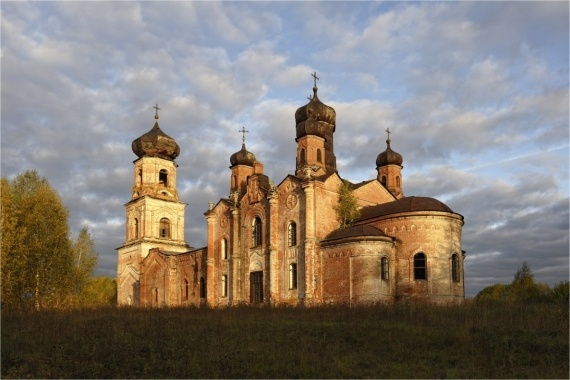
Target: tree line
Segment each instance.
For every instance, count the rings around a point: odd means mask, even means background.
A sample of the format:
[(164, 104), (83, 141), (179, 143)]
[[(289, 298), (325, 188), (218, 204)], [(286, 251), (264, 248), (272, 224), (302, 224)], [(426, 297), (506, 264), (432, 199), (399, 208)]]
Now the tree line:
[(552, 287), (546, 284), (536, 282), (534, 276), (528, 263), (524, 262), (522, 266), (517, 270), (511, 283), (509, 284), (495, 284), (487, 287), (480, 291), (475, 297), (475, 301), (480, 302), (530, 303), (548, 303), (552, 302), (561, 303), (568, 305), (570, 289), (570, 284), (568, 280), (561, 281)]
[(30, 170), (16, 176), (13, 180), (1, 177), (0, 231), (1, 249), (1, 308), (24, 309), (63, 308), (107, 305), (115, 303), (116, 293), (115, 280), (107, 277), (95, 277), (94, 272), (98, 259), (93, 239), (87, 227), (82, 227), (76, 237), (71, 237), (68, 223), (69, 213), (58, 194), (50, 185), (47, 179), (42, 177), (34, 170)]

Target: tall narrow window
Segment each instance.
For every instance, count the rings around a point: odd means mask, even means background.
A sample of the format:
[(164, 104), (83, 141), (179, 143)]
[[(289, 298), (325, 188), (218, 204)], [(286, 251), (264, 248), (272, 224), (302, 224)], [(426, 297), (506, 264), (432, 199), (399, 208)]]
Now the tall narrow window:
[(137, 239), (139, 238), (139, 223), (137, 218), (135, 218), (134, 221), (134, 238)]
[(168, 186), (168, 173), (165, 169), (161, 169), (159, 172), (159, 184), (166, 187)]
[(389, 278), (389, 262), (387, 257), (382, 257), (381, 260), (381, 276), (382, 280), (388, 280)]
[(158, 299), (159, 301), (158, 296), (158, 288), (154, 288), (154, 298), (155, 304), (158, 304)]
[(189, 299), (189, 283), (187, 279), (185, 279), (184, 282), (185, 290), (184, 288), (185, 300), (187, 300)]
[(142, 169), (139, 169), (138, 172), (137, 180), (137, 184), (140, 185), (142, 184), (143, 175), (142, 174)]
[(396, 183), (397, 187), (400, 187), (401, 185), (401, 181), (399, 176), (396, 176)]
[(289, 265), (289, 288), (292, 289), (296, 289), (297, 287), (297, 264), (295, 263), (293, 263)]
[(235, 175), (232, 176), (231, 185), (232, 189), (233, 189), (237, 187), (237, 176)]
[(301, 149), (300, 154), (300, 164), (305, 163), (306, 160), (305, 155), (305, 150), (303, 149)]
[(386, 186), (386, 176), (382, 176), (381, 181), (382, 185), (385, 186)]
[(417, 253), (414, 257), (414, 279), (417, 280), (426, 280), (427, 278), (427, 274), (426, 257), (424, 253)]
[(222, 297), (227, 297), (228, 288), (227, 279), (227, 275), (223, 275), (221, 281), (221, 289)]
[(322, 154), (320, 149), (317, 149), (317, 161), (321, 163), (322, 163)]
[(260, 218), (259, 217), (255, 217), (252, 222), (252, 247), (256, 247), (261, 246), (262, 242), (262, 223)]
[(460, 270), (459, 259), (457, 254), (453, 254), (452, 257), (451, 261), (452, 265), (452, 279), (455, 283), (460, 281)]
[(227, 241), (224, 237), (221, 241), (221, 245), (220, 249), (221, 251), (221, 256), (222, 260), (227, 260), (228, 258), (228, 252)]
[(297, 241), (296, 224), (295, 222), (291, 221), (288, 226), (288, 244), (289, 246), (293, 246), (297, 245)]
[(161, 220), (160, 218), (159, 232), (159, 236), (162, 238), (170, 238), (170, 221), (166, 218), (162, 218)]
[(202, 276), (200, 279), (200, 298), (206, 298), (206, 282), (204, 278)]

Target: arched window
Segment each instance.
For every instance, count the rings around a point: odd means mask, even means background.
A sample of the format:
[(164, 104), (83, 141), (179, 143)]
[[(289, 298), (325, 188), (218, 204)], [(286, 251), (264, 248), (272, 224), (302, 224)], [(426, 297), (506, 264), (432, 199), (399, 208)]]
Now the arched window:
[(185, 296), (185, 300), (188, 300), (189, 298), (189, 283), (187, 279), (185, 279), (184, 282), (184, 288), (185, 286), (184, 292)]
[(289, 265), (289, 289), (296, 289), (297, 287), (297, 264), (295, 263), (293, 263)]
[(220, 248), (221, 252), (221, 256), (222, 260), (227, 260), (228, 258), (228, 252), (227, 241), (224, 237), (221, 241), (221, 246)]
[(305, 150), (303, 149), (301, 149), (300, 154), (300, 163), (305, 163), (306, 159), (305, 154)]
[(384, 257), (381, 258), (381, 279), (384, 280), (388, 280), (389, 278), (389, 263), (388, 258), (384, 256)]
[(162, 238), (170, 238), (170, 221), (166, 218), (162, 218), (161, 220), (160, 218), (159, 232), (159, 236)]
[(293, 246), (297, 245), (297, 238), (296, 223), (292, 221), (291, 221), (288, 226), (288, 244), (289, 246)]
[(401, 181), (399, 176), (396, 176), (396, 183), (397, 187), (400, 187), (401, 185)]
[(414, 279), (417, 280), (427, 280), (427, 264), (426, 255), (423, 253), (417, 253), (414, 257)]
[(460, 270), (459, 259), (457, 254), (453, 254), (451, 259), (452, 267), (452, 279), (455, 283), (460, 281)]
[(142, 174), (142, 169), (139, 169), (138, 172), (137, 180), (137, 184), (140, 185), (142, 184), (143, 175)]
[(137, 239), (139, 238), (139, 223), (137, 218), (135, 218), (134, 221), (134, 238)]
[(200, 279), (200, 298), (206, 298), (206, 282), (204, 278), (202, 276)]
[(166, 187), (168, 186), (168, 174), (167, 170), (163, 169), (162, 168), (159, 172), (159, 184)]
[(221, 281), (221, 289), (222, 297), (227, 297), (228, 288), (227, 279), (227, 275), (223, 275)]
[(322, 154), (320, 149), (317, 149), (317, 160), (318, 162), (322, 162)]
[(231, 184), (232, 189), (235, 188), (236, 188), (237, 184), (237, 175), (233, 175), (232, 177)]
[(385, 186), (386, 186), (386, 176), (382, 176), (381, 181), (382, 185)]
[(262, 223), (260, 218), (259, 217), (255, 217), (252, 222), (252, 241), (251, 243), (252, 247), (256, 247), (261, 246), (262, 242)]

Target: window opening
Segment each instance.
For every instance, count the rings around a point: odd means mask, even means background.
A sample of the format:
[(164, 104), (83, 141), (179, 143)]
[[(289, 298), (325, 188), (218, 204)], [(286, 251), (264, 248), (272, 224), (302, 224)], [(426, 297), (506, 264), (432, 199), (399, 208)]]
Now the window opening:
[(288, 244), (289, 246), (293, 246), (297, 245), (296, 223), (292, 221), (292, 222), (289, 223), (288, 228)]
[(222, 278), (221, 282), (222, 290), (221, 288), (222, 293), (222, 297), (227, 297), (228, 286), (227, 283), (227, 275), (223, 275)]
[(293, 263), (289, 265), (289, 288), (292, 289), (296, 289), (297, 287), (297, 264), (295, 263)]
[(261, 246), (262, 242), (262, 223), (260, 218), (259, 217), (255, 217), (252, 222), (252, 247), (256, 247)]
[(221, 255), (223, 260), (227, 260), (228, 258), (228, 252), (227, 241), (224, 237), (221, 241)]
[(206, 298), (206, 282), (204, 278), (202, 276), (200, 279), (200, 298)]
[(322, 154), (320, 149), (317, 149), (317, 161), (321, 163), (322, 163)]
[(427, 279), (426, 262), (426, 257), (424, 253), (419, 253), (414, 256), (414, 279), (417, 280), (425, 280)]
[(453, 254), (452, 257), (452, 280), (455, 282), (459, 282), (460, 280), (460, 272), (459, 259), (457, 254)]
[(303, 149), (301, 149), (300, 154), (300, 163), (305, 163), (306, 159), (305, 158), (305, 150)]
[(168, 219), (166, 218), (162, 218), (161, 220), (160, 218), (159, 234), (161, 238), (170, 238), (170, 223)]
[(381, 262), (381, 276), (382, 280), (388, 280), (389, 278), (389, 262), (387, 257), (382, 257)]
[(262, 270), (257, 272), (250, 272), (250, 303), (259, 303), (263, 302), (263, 274)]
[(386, 176), (382, 176), (381, 182), (383, 186), (386, 186)]
[(168, 186), (168, 173), (165, 169), (161, 169), (159, 172), (159, 184), (166, 187)]
[(139, 235), (139, 223), (137, 218), (135, 218), (134, 221), (134, 235), (135, 239), (138, 239)]
[(185, 299), (188, 300), (189, 298), (189, 283), (187, 279), (184, 280), (185, 290)]

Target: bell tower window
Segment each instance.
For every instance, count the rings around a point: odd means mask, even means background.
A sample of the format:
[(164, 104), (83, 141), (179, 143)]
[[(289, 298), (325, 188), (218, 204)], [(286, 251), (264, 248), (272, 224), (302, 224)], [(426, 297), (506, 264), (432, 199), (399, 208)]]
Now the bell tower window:
[(171, 234), (171, 228), (170, 221), (166, 218), (162, 218), (161, 220), (160, 218), (159, 231), (159, 236), (162, 238), (170, 238)]
[(304, 149), (301, 149), (300, 154), (300, 163), (302, 164), (306, 162), (305, 151)]
[(137, 218), (135, 218), (134, 221), (134, 238), (137, 239), (139, 238), (139, 222)]
[(288, 226), (288, 244), (289, 246), (293, 246), (297, 245), (297, 241), (296, 226), (295, 222), (290, 222)]
[(166, 187), (168, 187), (168, 173), (165, 169), (161, 169), (159, 173), (159, 185)]
[(320, 149), (317, 149), (317, 161), (320, 163), (322, 163), (322, 154)]

